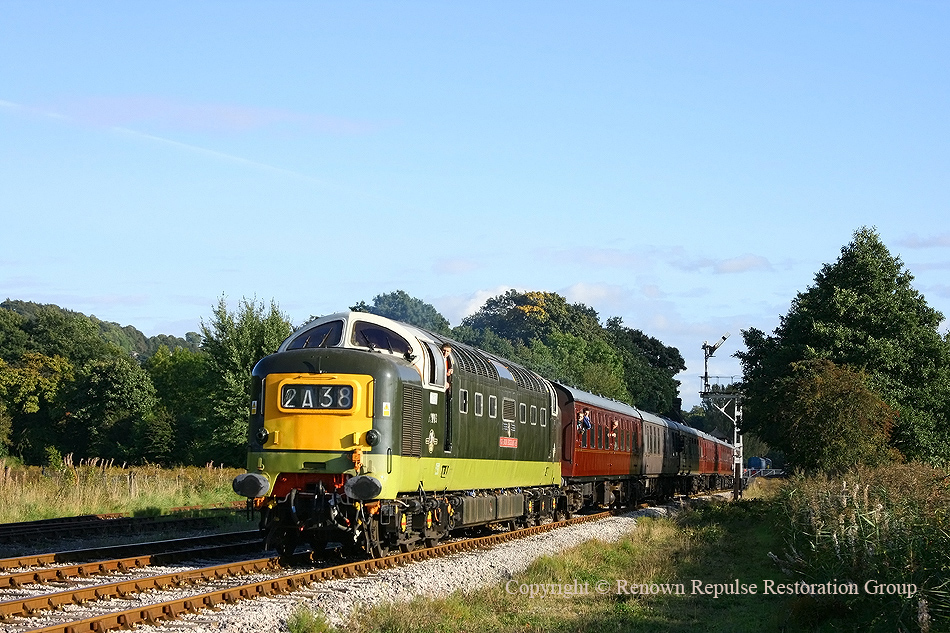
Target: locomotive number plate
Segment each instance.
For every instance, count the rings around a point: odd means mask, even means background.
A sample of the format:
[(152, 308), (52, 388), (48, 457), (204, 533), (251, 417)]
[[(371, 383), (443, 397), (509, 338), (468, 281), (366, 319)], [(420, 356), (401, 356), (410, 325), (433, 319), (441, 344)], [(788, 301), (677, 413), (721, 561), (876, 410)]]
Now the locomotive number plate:
[(283, 386), (281, 390), (281, 407), (285, 409), (330, 409), (347, 410), (353, 407), (354, 391), (352, 386), (346, 385), (319, 385), (293, 384)]

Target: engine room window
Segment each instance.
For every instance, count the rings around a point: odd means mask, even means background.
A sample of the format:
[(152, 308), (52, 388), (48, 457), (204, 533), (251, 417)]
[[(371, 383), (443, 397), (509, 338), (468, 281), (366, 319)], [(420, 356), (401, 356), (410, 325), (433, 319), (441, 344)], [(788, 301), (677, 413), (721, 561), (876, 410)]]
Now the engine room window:
[(532, 405), (530, 409), (530, 425), (537, 425), (537, 415), (538, 411), (537, 407)]
[(489, 397), (489, 401), (488, 414), (490, 418), (497, 418), (497, 396), (491, 395)]
[(322, 324), (308, 330), (299, 335), (288, 345), (287, 349), (318, 348), (338, 346), (341, 341), (343, 328), (343, 321), (333, 321), (331, 322)]
[(525, 424), (527, 421), (527, 405), (521, 402), (519, 409), (520, 417), (520, 423)]
[(354, 325), (351, 343), (356, 346), (364, 347), (374, 350), (384, 350), (396, 354), (405, 354), (411, 351), (411, 347), (405, 339), (393, 331), (380, 325), (367, 322), (358, 322)]
[(547, 426), (547, 409), (542, 407), (540, 415), (541, 425), (543, 427)]
[(468, 412), (468, 390), (462, 389), (459, 394), (459, 412), (464, 414)]
[(477, 391), (474, 396), (474, 414), (478, 417), (482, 417), (483, 413), (483, 407), (484, 401), (483, 394)]

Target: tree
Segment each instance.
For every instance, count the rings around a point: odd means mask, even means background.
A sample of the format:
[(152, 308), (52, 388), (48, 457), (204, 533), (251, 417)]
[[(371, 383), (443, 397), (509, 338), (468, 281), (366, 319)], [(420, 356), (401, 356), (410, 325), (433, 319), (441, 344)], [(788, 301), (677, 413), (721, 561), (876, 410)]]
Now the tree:
[(430, 304), (416, 298), (412, 297), (402, 290), (398, 290), (394, 292), (375, 296), (371, 306), (362, 301), (349, 309), (356, 311), (371, 313), (414, 325), (446, 336), (450, 334), (449, 321)]
[[(172, 448), (164, 458), (167, 463), (192, 464), (203, 464), (216, 458), (210, 444), (209, 421), (213, 401), (213, 382), (207, 354), (181, 347), (171, 350), (163, 345), (143, 364), (155, 387), (159, 406), (156, 410), (156, 417), (166, 416), (172, 435)], [(150, 456), (150, 461), (159, 461)]]
[(556, 293), (510, 291), (488, 300), (480, 310), (465, 319), (453, 332), (459, 340), (505, 356), (547, 377), (650, 410), (662, 413), (678, 412), (678, 382), (672, 377), (686, 366), (678, 351), (639, 331), (624, 327), (620, 318), (609, 318), (606, 328), (601, 326), (597, 312), (584, 304), (572, 304)]
[(148, 375), (138, 362), (127, 356), (120, 356), (94, 360), (87, 363), (70, 387), (70, 392), (65, 400), (69, 409), (60, 425), (63, 431), (57, 444), (64, 454), (72, 452), (81, 458), (96, 457), (134, 461), (139, 461), (141, 456), (135, 452), (134, 428), (152, 415), (156, 403), (155, 390)]
[(894, 458), (888, 445), (889, 435), (897, 413), (867, 386), (867, 376), (864, 372), (837, 365), (828, 360), (817, 359), (793, 363), (790, 375), (781, 379), (776, 387), (785, 405), (785, 422), (779, 442), (792, 464), (807, 471), (843, 472), (857, 464), (874, 466)]
[(8, 363), (0, 358), (0, 435), (0, 445), (13, 448), (15, 452), (29, 460), (42, 459), (45, 447), (55, 442), (58, 435), (54, 424), (62, 418), (64, 413), (59, 403), (62, 393), (74, 378), (73, 364), (61, 356), (48, 356), (34, 352), (24, 352), (17, 361)]
[(202, 349), (207, 355), (211, 384), (208, 391), (212, 399), (205, 433), (214, 460), (233, 466), (242, 466), (246, 458), (247, 429), (252, 368), (261, 358), (274, 352), (280, 344), (292, 331), (289, 319), (280, 312), (275, 302), (271, 302), (269, 309), (254, 299), (242, 298), (234, 314), (228, 311), (226, 300), (222, 295), (209, 323), (202, 322)]
[(778, 388), (782, 380), (794, 377), (794, 363), (823, 359), (867, 373), (867, 386), (898, 412), (890, 442), (907, 457), (945, 463), (950, 458), (947, 418), (950, 408), (950, 342), (937, 331), (943, 315), (928, 306), (923, 296), (911, 286), (913, 277), (899, 258), (891, 255), (875, 231), (864, 227), (855, 232), (853, 241), (842, 249), (840, 258), (833, 264), (826, 264), (816, 276), (814, 284), (797, 296), (771, 337), (754, 328), (742, 332), (747, 350), (736, 354), (743, 365), (744, 425), (774, 447), (785, 434), (787, 394)]
[(676, 374), (686, 369), (685, 362), (678, 349), (665, 345), (657, 339), (647, 336), (641, 331), (625, 327), (619, 317), (613, 317), (607, 321), (605, 330), (612, 345), (620, 354), (626, 379), (626, 388), (635, 404), (647, 410), (663, 413), (678, 413), (680, 402), (677, 396), (680, 382), (674, 378)]
[(583, 304), (569, 304), (565, 298), (555, 293), (535, 291), (523, 293), (512, 289), (504, 294), (487, 300), (478, 311), (463, 320), (462, 326), (478, 331), (490, 330), (500, 337), (527, 345), (534, 339), (546, 342), (554, 332), (571, 334), (587, 341), (603, 334), (596, 311)]

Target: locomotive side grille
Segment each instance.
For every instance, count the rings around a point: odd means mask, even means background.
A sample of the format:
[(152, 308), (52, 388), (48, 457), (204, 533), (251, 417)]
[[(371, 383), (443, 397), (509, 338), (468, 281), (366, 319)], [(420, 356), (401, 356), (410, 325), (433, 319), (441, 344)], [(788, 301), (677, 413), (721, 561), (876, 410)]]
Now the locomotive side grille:
[(423, 389), (410, 385), (404, 385), (403, 390), (402, 425), (402, 435), (401, 452), (403, 456), (421, 457), (422, 416)]
[(461, 345), (457, 343), (453, 345), (453, 353), (458, 360), (460, 368), (465, 371), (496, 380), (498, 380), (498, 375), (493, 365), (486, 361), (478, 351)]
[(513, 375), (517, 384), (524, 389), (540, 392), (546, 392), (546, 389), (538, 378), (531, 372), (512, 363), (507, 366)]

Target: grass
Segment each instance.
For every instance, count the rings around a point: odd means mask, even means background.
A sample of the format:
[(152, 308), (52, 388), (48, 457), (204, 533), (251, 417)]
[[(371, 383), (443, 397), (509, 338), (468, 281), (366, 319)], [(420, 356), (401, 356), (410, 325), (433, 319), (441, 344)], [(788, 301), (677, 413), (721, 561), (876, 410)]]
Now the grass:
[[(700, 582), (700, 591), (707, 585), (735, 583), (762, 586), (763, 579), (788, 582), (769, 558), (767, 553), (781, 546), (774, 523), (779, 517), (772, 502), (751, 498), (738, 503), (719, 503), (684, 512), (674, 519), (641, 519), (635, 532), (615, 543), (591, 541), (553, 557), (544, 557), (534, 562), (524, 573), (515, 575), (509, 583), (435, 600), (418, 598), (406, 603), (382, 604), (361, 612), (343, 631), (399, 633), (450, 633), (458, 631), (589, 632), (620, 631), (686, 633), (698, 630), (725, 633), (753, 630), (773, 631), (788, 630), (789, 600), (782, 596), (742, 595), (703, 595), (695, 592), (693, 581)], [(677, 595), (627, 593), (634, 584), (683, 591)], [(295, 619), (291, 633), (332, 630), (321, 617), (312, 614), (317, 628), (307, 629)], [(575, 595), (543, 595), (543, 586), (588, 588)]]
[[(950, 631), (950, 621), (943, 612), (949, 573), (945, 475), (928, 467), (893, 466), (873, 471), (854, 471), (845, 487), (842, 481), (818, 477), (786, 481), (757, 479), (736, 503), (714, 503), (684, 512), (672, 519), (642, 519), (630, 536), (613, 543), (592, 541), (553, 557), (541, 558), (506, 584), (436, 599), (417, 598), (404, 603), (385, 603), (363, 610), (342, 628), (330, 627), (320, 613), (301, 607), (287, 624), (291, 633), (334, 631), (369, 633), (453, 633), (473, 630), (568, 633), (598, 633), (612, 631), (655, 633), (744, 633), (751, 630), (790, 633), (837, 633), (867, 631), (916, 631), (934, 633)], [(796, 581), (825, 582), (834, 579), (858, 583), (862, 590), (858, 596), (775, 594), (776, 585), (791, 587)], [(925, 600), (865, 594), (863, 586), (867, 579), (898, 583), (902, 578), (927, 580)], [(756, 593), (714, 595), (716, 585), (756, 588)], [(854, 570), (852, 562), (873, 560), (880, 565)], [(647, 585), (653, 592), (628, 593), (632, 585)], [(589, 588), (568, 596), (563, 589), (568, 586)], [(861, 550), (880, 553), (875, 557), (856, 554)], [(773, 582), (773, 593), (765, 593), (766, 581)], [(852, 526), (867, 523), (867, 529), (856, 532)], [(559, 594), (552, 594), (551, 586), (563, 588)], [(842, 537), (852, 549), (841, 548)], [(833, 546), (838, 529), (838, 551)], [(675, 593), (661, 593), (664, 586)]]
[(18, 522), (87, 514), (126, 513), (136, 515), (161, 515), (173, 508), (202, 506), (240, 501), (231, 488), (231, 479), (242, 470), (209, 467), (201, 468), (194, 467), (167, 469), (151, 466), (123, 468), (107, 461), (92, 459), (76, 465), (67, 457), (59, 467), (9, 466), (0, 459), (0, 493), (5, 501), (0, 506), (0, 523)]

